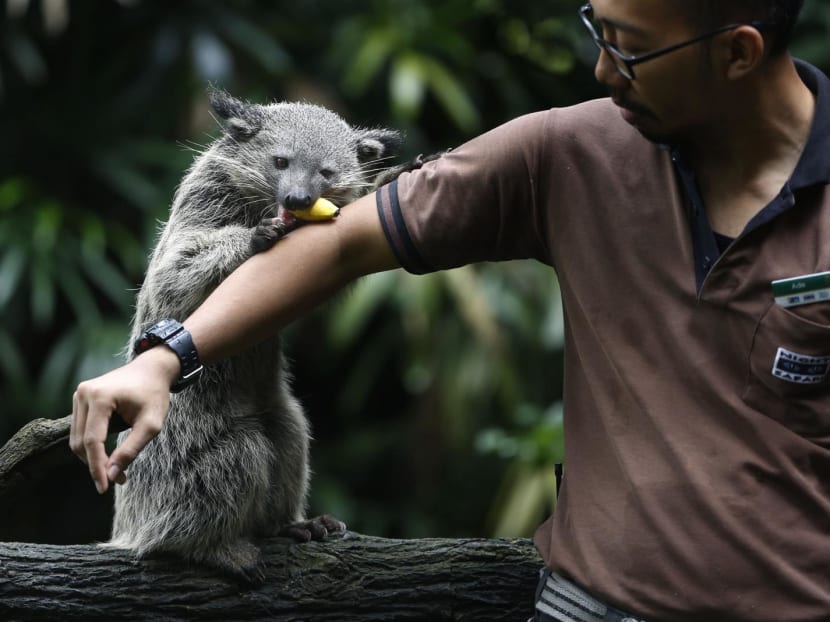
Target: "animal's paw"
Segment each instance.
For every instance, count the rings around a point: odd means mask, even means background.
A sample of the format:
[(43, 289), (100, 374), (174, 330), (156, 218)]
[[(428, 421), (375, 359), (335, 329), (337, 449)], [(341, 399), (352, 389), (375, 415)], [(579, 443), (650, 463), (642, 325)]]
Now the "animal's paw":
[(255, 227), (252, 234), (250, 248), (251, 254), (256, 254), (269, 249), (280, 239), (301, 224), (295, 219), (285, 219), (281, 217), (264, 219), (259, 225)]
[(373, 187), (377, 188), (398, 178), (401, 174), (419, 169), (426, 163), (438, 159), (452, 149), (441, 151), (428, 155), (420, 154), (408, 162), (387, 169), (374, 178)]
[(429, 155), (420, 154), (413, 158), (408, 165), (408, 170), (416, 170), (421, 168), (426, 163), (438, 159), (451, 150), (451, 148), (444, 151), (440, 151)]
[(278, 535), (291, 538), (297, 542), (320, 541), (330, 534), (342, 532), (346, 531), (346, 525), (341, 521), (336, 518), (329, 515), (322, 515), (314, 518), (287, 525), (281, 528)]

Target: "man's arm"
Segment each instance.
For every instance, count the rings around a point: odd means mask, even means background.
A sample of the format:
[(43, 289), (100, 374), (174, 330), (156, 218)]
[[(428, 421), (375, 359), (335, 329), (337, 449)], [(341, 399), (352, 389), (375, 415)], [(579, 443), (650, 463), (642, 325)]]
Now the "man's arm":
[[(376, 211), (374, 194), (370, 194), (345, 207), (335, 221), (302, 227), (277, 243), (272, 249), (252, 257), (229, 276), (183, 324), (192, 336), (204, 364), (209, 364), (234, 354), (272, 335), (331, 296), (345, 285), (362, 275), (394, 268), (399, 266), (386, 240)], [(169, 348), (156, 346), (129, 363), (104, 375), (81, 383), (73, 396), (73, 414), (70, 442), (71, 449), (89, 466), (91, 475), (99, 492), (105, 492), (111, 482), (123, 482), (125, 469), (161, 429), (169, 407), (169, 388), (180, 372), (179, 360)], [(115, 411), (132, 427), (130, 434), (108, 457), (104, 448), (110, 418)]]

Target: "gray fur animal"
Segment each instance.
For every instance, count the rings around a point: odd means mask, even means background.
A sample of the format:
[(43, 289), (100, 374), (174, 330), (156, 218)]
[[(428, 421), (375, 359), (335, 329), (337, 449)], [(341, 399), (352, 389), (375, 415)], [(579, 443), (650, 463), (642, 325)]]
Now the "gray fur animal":
[[(129, 467), (127, 483), (117, 488), (111, 546), (129, 549), (140, 557), (163, 551), (218, 568), (251, 583), (263, 578), (256, 538), (285, 532), (300, 540), (324, 538), (327, 531), (346, 529), (341, 522), (326, 516), (306, 522), (304, 514), (309, 478), (308, 453), (309, 427), (301, 407), (292, 395), (278, 337), (207, 369), (197, 383), (171, 396), (170, 411), (162, 431)], [(220, 91), (211, 91), (211, 106), (224, 125), (224, 134), (196, 159), (177, 190), (169, 218), (152, 253), (143, 285), (138, 295), (131, 342), (159, 318), (185, 319), (227, 275), (254, 253), (267, 248), (293, 226), (283, 208), (308, 206), (321, 195), (340, 206), (369, 191), (382, 161), (400, 146), (400, 134), (391, 130), (354, 128), (326, 108), (300, 103), (246, 104)]]

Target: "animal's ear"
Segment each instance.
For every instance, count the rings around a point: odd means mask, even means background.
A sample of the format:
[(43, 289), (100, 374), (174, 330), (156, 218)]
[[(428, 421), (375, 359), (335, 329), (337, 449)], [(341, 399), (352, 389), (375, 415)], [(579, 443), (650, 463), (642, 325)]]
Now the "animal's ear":
[(258, 133), (261, 128), (261, 114), (258, 106), (246, 103), (233, 97), (226, 92), (212, 87), (208, 93), (212, 109), (219, 117), (224, 128), (233, 138), (243, 141), (251, 138)]
[(357, 149), (358, 159), (361, 163), (365, 163), (397, 155), (402, 145), (402, 137), (399, 131), (384, 129), (368, 129), (364, 130), (360, 130), (357, 139)]

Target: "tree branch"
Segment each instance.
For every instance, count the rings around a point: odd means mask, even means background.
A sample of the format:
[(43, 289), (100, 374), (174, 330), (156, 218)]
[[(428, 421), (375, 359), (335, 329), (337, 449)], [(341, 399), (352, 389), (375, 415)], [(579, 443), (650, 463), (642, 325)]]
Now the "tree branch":
[(89, 545), (60, 546), (0, 542), (0, 618), (11, 620), (255, 620), (292, 621), (296, 620), (369, 621), (381, 620), (478, 621), (524, 620), (531, 616), (533, 595), (540, 561), (530, 540), (444, 539), (395, 540), (361, 536), (350, 532), (322, 543), (294, 544), (278, 538), (264, 543), (263, 551), (266, 562), (266, 582), (259, 588), (246, 588), (202, 568), (188, 566), (176, 559), (164, 558), (137, 561), (125, 552)]
[(113, 499), (95, 494), (86, 468), (68, 449), (69, 417), (53, 421), (40, 418), (25, 427), (0, 450), (0, 620), (267, 620), (279, 622), (301, 620), (361, 621), (408, 620), (471, 622), (515, 620), (522, 622), (531, 615), (537, 573), (542, 563), (529, 539), (440, 539), (394, 540), (363, 536), (349, 532), (322, 542), (299, 544), (277, 538), (262, 542), (267, 577), (262, 587), (252, 588), (238, 584), (204, 567), (190, 566), (174, 557), (136, 561), (127, 552), (81, 543), (107, 540)]

